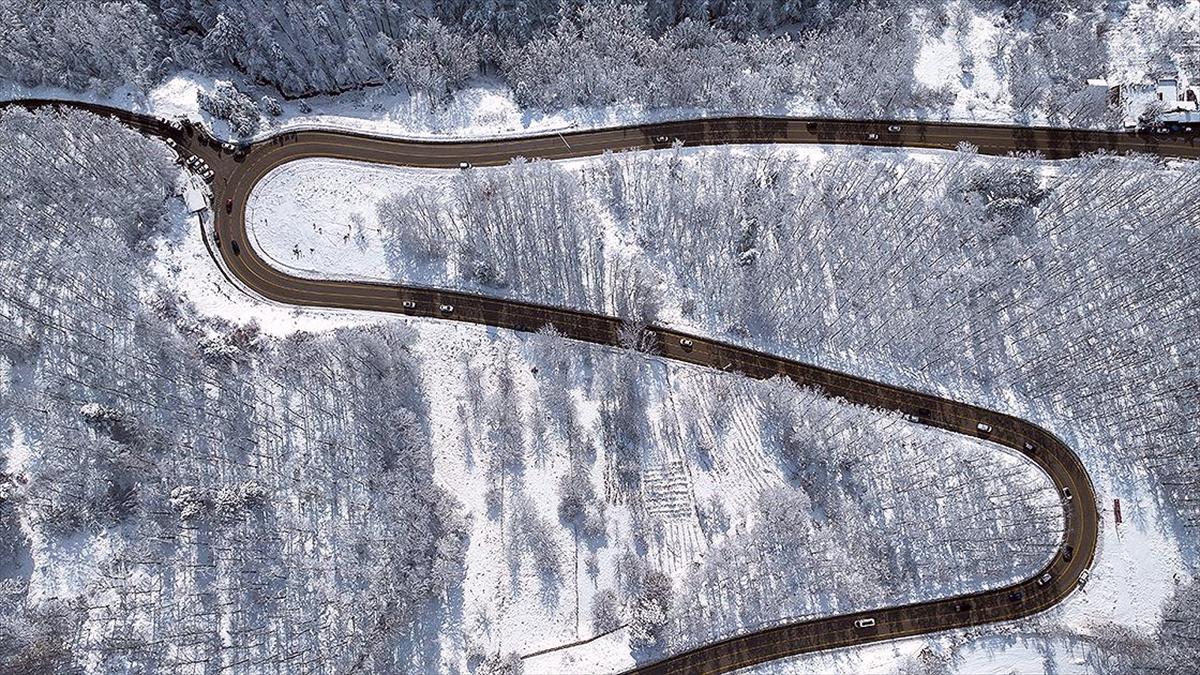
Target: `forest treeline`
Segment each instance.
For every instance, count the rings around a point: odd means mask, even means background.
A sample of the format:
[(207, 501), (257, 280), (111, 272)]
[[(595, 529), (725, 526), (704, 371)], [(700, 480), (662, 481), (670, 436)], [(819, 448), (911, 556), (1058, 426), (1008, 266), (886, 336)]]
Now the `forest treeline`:
[[(510, 87), (518, 104), (530, 109), (633, 103), (654, 107), (681, 106), (720, 110), (760, 111), (777, 107), (800, 95), (828, 114), (881, 115), (912, 111), (942, 112), (955, 102), (953, 89), (924, 86), (913, 73), (924, 41), (950, 26), (961, 36), (970, 30), (972, 11), (996, 11), (1021, 30), (1001, 31), (987, 58), (1007, 86), (1017, 113), (1043, 110), (1052, 120), (1076, 124), (1097, 123), (1108, 109), (1103, 99), (1086, 96), (1085, 79), (1102, 76), (1108, 48), (1102, 37), (1113, 20), (1102, 4), (1063, 14), (1060, 2), (1009, 2), (990, 0), (932, 6), (910, 0), (847, 1), (765, 0), (758, 2), (580, 2), (565, 0), (466, 2), (370, 2), (363, 0), (221, 0), (199, 3), (184, 0), (47, 3), (30, 0), (10, 0), (0, 7), (0, 76), (28, 86), (45, 85), (104, 92), (119, 86), (150, 87), (177, 72), (187, 71), (267, 85), (286, 98), (300, 98), (384, 85), (412, 94), (436, 109), (479, 75), (494, 76)], [(963, 77), (969, 79), (976, 65), (964, 54)]]

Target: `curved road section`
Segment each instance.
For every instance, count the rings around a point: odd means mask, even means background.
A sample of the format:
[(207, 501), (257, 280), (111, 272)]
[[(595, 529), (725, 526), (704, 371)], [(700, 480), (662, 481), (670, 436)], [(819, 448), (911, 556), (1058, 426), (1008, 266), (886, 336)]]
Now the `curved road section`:
[[(200, 156), (214, 171), (215, 236), (223, 266), (245, 287), (270, 300), (294, 305), (389, 312), (417, 317), (447, 319), (522, 331), (551, 326), (571, 339), (617, 347), (621, 319), (586, 312), (458, 292), (395, 284), (298, 278), (268, 265), (248, 243), (244, 213), (250, 191), (269, 171), (285, 163), (308, 157), (328, 157), (395, 165), (436, 168), (504, 164), (514, 157), (559, 159), (594, 155), (607, 151), (665, 148), (679, 141), (687, 145), (782, 143), (854, 144), (914, 148), (953, 149), (967, 141), (984, 154), (1035, 152), (1055, 160), (1097, 151), (1134, 152), (1181, 158), (1200, 158), (1195, 136), (939, 123), (741, 117), (682, 121), (491, 140), (442, 142), (390, 139), (352, 133), (316, 130), (287, 132), (242, 147), (225, 146), (197, 127), (172, 125), (153, 117), (91, 104), (43, 100), (27, 100), (4, 103), (33, 109), (45, 106), (76, 107), (117, 119), (146, 134), (172, 140), (182, 155)], [(710, 339), (653, 326), (646, 332), (655, 352), (665, 358), (764, 379), (779, 375), (858, 405), (902, 412), (910, 421), (1007, 446), (1039, 464), (1060, 491), (1066, 526), (1058, 554), (1028, 579), (1006, 587), (951, 598), (789, 623), (705, 645), (638, 668), (641, 673), (722, 673), (793, 655), (1020, 618), (1046, 610), (1070, 595), (1094, 557), (1099, 527), (1096, 496), (1090, 478), (1073, 450), (1047, 430), (1022, 419), (968, 404), (877, 382)]]

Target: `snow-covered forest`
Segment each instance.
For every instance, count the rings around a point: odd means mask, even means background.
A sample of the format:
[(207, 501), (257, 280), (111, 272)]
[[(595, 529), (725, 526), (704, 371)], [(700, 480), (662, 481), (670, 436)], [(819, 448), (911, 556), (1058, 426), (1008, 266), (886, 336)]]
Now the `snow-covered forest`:
[[(648, 658), (772, 622), (997, 586), (1024, 575), (1051, 554), (1062, 526), (1055, 490), (1032, 465), (981, 443), (949, 438), (890, 415), (854, 408), (782, 382), (761, 382), (664, 363), (642, 354), (573, 345), (552, 334), (522, 336), (393, 320), (321, 334), (267, 335), (253, 324), (200, 315), (152, 271), (163, 244), (194, 230), (174, 196), (177, 176), (163, 147), (90, 115), (12, 112), (0, 117), (0, 147), (13, 164), (0, 185), (7, 236), (0, 257), (0, 432), (5, 450), (0, 508), (0, 645), (6, 669), (173, 670), (295, 668), (325, 672), (419, 670), (498, 672), (520, 668), (524, 654), (615, 631), (630, 658)], [(573, 174), (529, 164), (513, 170), (464, 173), (464, 183), (510, 174), (518, 187), (523, 172), (576, 182)], [(500, 218), (496, 237), (504, 235), (516, 222)], [(542, 254), (578, 244), (564, 238)], [(613, 158), (589, 171), (615, 171)]]
[(379, 224), (395, 277), (419, 269), (418, 283), (446, 284), (687, 326), (844, 370), (978, 400), (1031, 416), (1096, 452), (1096, 462), (1146, 472), (1187, 527), (1200, 525), (1196, 494), (1200, 473), (1191, 443), (1199, 430), (1196, 387), (1200, 286), (1195, 281), (1200, 228), (1193, 205), (1200, 196), (1200, 171), (1194, 163), (1163, 164), (1151, 159), (1098, 156), (1049, 165), (1035, 158), (985, 159), (965, 150), (926, 157), (852, 149), (815, 152), (782, 149), (675, 151), (613, 155), (572, 168), (519, 162), (507, 169), (468, 171), (439, 197), (415, 187), (379, 204)]
[[(1196, 310), (1200, 292), (1190, 251), (1196, 246), (1196, 169), (1193, 163), (1100, 155), (1066, 162), (980, 157), (966, 146), (956, 153), (910, 154), (854, 149), (678, 149), (561, 163), (516, 162), (510, 167), (436, 173), (325, 161), (283, 167), (266, 179), (252, 200), (254, 231), (269, 256), (297, 274), (372, 275), (590, 309), (697, 330), (844, 370), (977, 401), (1038, 420), (1078, 447), (1107, 496), (1149, 495), (1139, 518), (1194, 561), (1198, 467), (1192, 443), (1196, 429)], [(1084, 634), (1112, 633), (1145, 640), (1099, 614)], [(1105, 572), (1146, 575), (1137, 558), (1120, 557)], [(1134, 542), (1122, 556), (1164, 557), (1158, 545)], [(711, 605), (684, 610), (709, 618), (722, 610)], [(1080, 636), (1049, 624), (1039, 634)], [(1119, 528), (1104, 535), (1107, 549), (1121, 539)], [(294, 256), (296, 239), (315, 247)], [(1166, 587), (1187, 578), (1167, 572)], [(743, 539), (738, 555), (756, 555)]]
[[(632, 103), (644, 107), (756, 112), (786, 109), (851, 116), (940, 115), (996, 108), (1018, 122), (1035, 118), (1057, 124), (1102, 125), (1114, 123), (1103, 96), (1093, 96), (1085, 86), (1088, 78), (1138, 78), (1197, 71), (1200, 15), (1177, 8), (1093, 1), (1066, 8), (1062, 3), (961, 0), (933, 4), (896, 0), (869, 3), (779, 0), (752, 2), (563, 2), (559, 0), (467, 2), (320, 0), (186, 2), (181, 0), (62, 3), (10, 0), (0, 5), (0, 77), (28, 86), (42, 85), (105, 92), (119, 86), (145, 90), (180, 72), (234, 80), (242, 86), (293, 99), (379, 86), (408, 94), (436, 109), (481, 78), (501, 81), (517, 105), (530, 111)], [(250, 97), (269, 117), (277, 104)], [(239, 124), (236, 133), (252, 133), (253, 125)]]
[[(333, 172), (347, 183), (361, 182), (361, 169), (347, 163), (285, 166), (263, 183), (264, 199), (288, 193), (300, 201), (256, 211), (255, 230), (268, 253), (296, 273), (371, 275), (579, 307), (683, 327), (867, 376), (977, 401), (1039, 421), (1080, 449), (1104, 494), (1138, 502), (1150, 527), (1194, 561), (1197, 523), (1196, 392), (1199, 289), (1196, 276), (1198, 178), (1195, 163), (1102, 155), (1051, 164), (1035, 157), (985, 158), (965, 146), (959, 152), (914, 154), (856, 149), (755, 148), (667, 150), (561, 163), (516, 162), (511, 166), (442, 174), (431, 183), (420, 170), (371, 168), (373, 184), (392, 188), (339, 196), (319, 188)], [(321, 251), (288, 257), (294, 238), (311, 242)], [(307, 208), (314, 208), (326, 233), (310, 239)], [(1164, 555), (1148, 542), (1121, 555)], [(1124, 557), (1112, 571), (1138, 564)], [(1187, 578), (1166, 573), (1167, 586)]]
[[(184, 213), (180, 172), (166, 146), (86, 113), (0, 111), (0, 672), (468, 672), (474, 675), (612, 671), (765, 625), (996, 587), (1027, 575), (1055, 553), (1063, 525), (1058, 492), (1033, 465), (990, 444), (951, 436), (793, 386), (663, 362), (652, 354), (444, 322), (272, 306), (225, 282), (204, 248), (205, 216)], [(980, 157), (966, 144), (956, 152), (903, 152), (841, 147), (682, 148), (435, 173), (319, 158), (281, 166), (257, 186), (248, 206), (250, 234), (272, 262), (304, 276), (379, 277), (573, 307), (679, 328), (1016, 414), (1049, 428), (1079, 451), (1101, 495), (1101, 545), (1087, 585), (1054, 610), (1024, 621), (885, 645), (891, 671), (986, 671), (970, 654), (1031, 639), (1052, 671), (1066, 645), (1089, 672), (1200, 671), (1200, 464), (1195, 439), (1200, 437), (1200, 164), (1101, 154), (1068, 161)], [(737, 112), (992, 120), (1083, 126), (1122, 124), (1095, 78), (1137, 82), (1161, 76), (1200, 78), (1200, 6), (1193, 2), (1009, 0), (761, 0), (484, 0), (115, 0), (78, 3), (0, 0), (0, 96), (80, 96), (165, 116), (190, 115), (223, 137), (327, 121), (351, 108), (356, 128), (475, 133)], [(862, 663), (802, 659), (763, 667), (764, 672), (871, 670)], [(1116, 526), (1114, 498), (1124, 499), (1126, 524)]]
[(205, 672), (220, 666), (389, 671), (426, 667), (440, 657), (422, 647), (436, 643), (444, 616), (453, 623), (467, 534), (458, 502), (434, 482), (422, 400), (406, 353), (412, 336), (399, 325), (267, 342), (252, 325), (199, 324), (147, 278), (153, 240), (182, 220), (173, 185), (177, 174), (164, 147), (92, 115), (9, 112), (0, 117), (0, 152), (7, 160), (0, 178), (0, 220), (6, 226), (0, 252), (0, 433), (5, 447), (0, 508), (5, 548), (0, 569), (0, 669), (6, 672), (143, 671)]

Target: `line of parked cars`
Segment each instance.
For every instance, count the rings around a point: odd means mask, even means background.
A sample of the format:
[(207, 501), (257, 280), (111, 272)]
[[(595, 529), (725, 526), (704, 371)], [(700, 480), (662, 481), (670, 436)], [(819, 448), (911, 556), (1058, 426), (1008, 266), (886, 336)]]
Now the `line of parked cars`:
[(187, 167), (198, 174), (207, 182), (211, 183), (215, 174), (206, 162), (198, 157), (193, 155), (186, 160)]

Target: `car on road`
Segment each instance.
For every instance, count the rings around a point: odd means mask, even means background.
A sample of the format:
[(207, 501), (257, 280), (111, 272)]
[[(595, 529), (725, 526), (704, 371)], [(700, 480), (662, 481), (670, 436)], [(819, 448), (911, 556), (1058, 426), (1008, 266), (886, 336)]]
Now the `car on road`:
[(691, 349), (694, 345), (693, 340), (688, 338), (679, 338), (679, 344), (686, 349)]
[(237, 240), (231, 240), (231, 249), (235, 256), (240, 255), (240, 248)]
[(223, 142), (222, 146), (224, 150), (231, 152), (236, 151), (237, 147), (234, 143), (230, 142)]
[(1023, 598), (1023, 593), (1019, 591), (1014, 591), (1009, 593), (1007, 597), (1010, 602), (1020, 602)]
[(903, 416), (906, 421), (913, 423), (917, 423), (921, 420), (918, 415), (910, 413), (905, 413)]
[(464, 170), (468, 169), (472, 167), (472, 163), (464, 161), (459, 163), (458, 167), (460, 170)]
[(1073, 546), (1069, 544), (1064, 544), (1062, 551), (1063, 558), (1065, 561), (1069, 561), (1072, 559), (1074, 550)]
[(233, 198), (227, 198), (225, 205), (225, 209), (227, 213), (231, 213), (233, 206)]
[(214, 174), (213, 170), (209, 169), (205, 169), (201, 174), (203, 178), (206, 182), (212, 182), (213, 178), (214, 178)]
[(1078, 581), (1078, 586), (1082, 587), (1086, 585), (1090, 577), (1090, 568), (1082, 571), (1079, 576)]
[(402, 307), (405, 309), (415, 309), (415, 302), (410, 300), (406, 300), (402, 302)]
[(977, 424), (977, 430), (982, 433), (989, 433), (992, 431), (992, 427), (986, 423), (981, 422)]
[(1050, 573), (1045, 573), (1039, 578), (1037, 582), (1039, 586), (1044, 586), (1048, 584), (1052, 581), (1052, 577)]
[(1036, 445), (1030, 442), (1026, 441), (1023, 445), (1025, 451), (1031, 453), (1036, 452)]
[(451, 304), (440, 304), (439, 310), (444, 313), (449, 313), (453, 312), (454, 308)]
[(955, 602), (954, 607), (955, 612), (962, 612), (970, 610), (972, 606), (970, 602), (964, 601), (960, 602)]
[(888, 132), (894, 133), (897, 133), (901, 131), (901, 127), (898, 125), (891, 125), (887, 127)]
[(1062, 489), (1063, 498), (1068, 501), (1072, 499), (1072, 493), (1069, 487), (1063, 486)]
[(867, 140), (873, 141), (877, 141), (880, 137), (879, 134), (875, 133), (869, 133), (867, 136)]
[(876, 624), (876, 619), (868, 617), (856, 620), (854, 625), (858, 628), (865, 628), (874, 627)]

